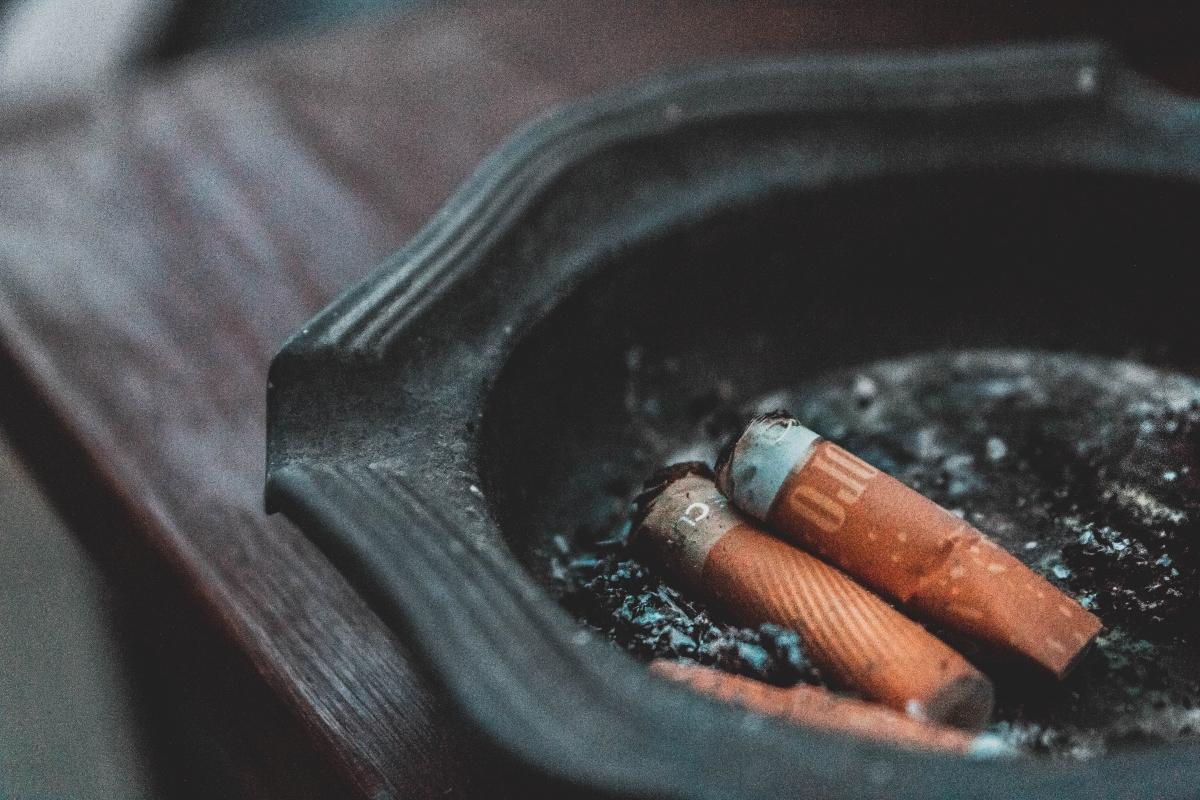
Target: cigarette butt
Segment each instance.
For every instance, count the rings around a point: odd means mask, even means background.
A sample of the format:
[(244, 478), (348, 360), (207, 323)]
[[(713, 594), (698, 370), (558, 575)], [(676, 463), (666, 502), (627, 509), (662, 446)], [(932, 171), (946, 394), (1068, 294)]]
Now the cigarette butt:
[(787, 413), (777, 412), (753, 420), (718, 463), (718, 484), (742, 511), (924, 618), (971, 638), (997, 653), (1012, 655), (1041, 667), (1059, 679), (1065, 676), (1101, 629), (1100, 620), (961, 519), (805, 427)]
[(832, 680), (891, 707), (917, 717), (969, 728), (983, 726), (992, 711), (993, 693), (991, 682), (955, 651), (837, 569), (763, 531), (733, 509), (701, 466), (679, 465), (663, 475), (662, 480), (641, 498), (632, 542), (677, 580), (707, 597), (743, 624), (775, 623), (797, 630), (815, 664)]
[(981, 756), (998, 755), (1006, 750), (1002, 742), (990, 735), (974, 735), (955, 728), (918, 720), (879, 704), (837, 695), (823, 688), (805, 685), (782, 688), (696, 664), (658, 659), (652, 662), (649, 668), (657, 674), (687, 685), (697, 691), (768, 716), (776, 716), (807, 727), (847, 734), (859, 738), (881, 742), (908, 749)]

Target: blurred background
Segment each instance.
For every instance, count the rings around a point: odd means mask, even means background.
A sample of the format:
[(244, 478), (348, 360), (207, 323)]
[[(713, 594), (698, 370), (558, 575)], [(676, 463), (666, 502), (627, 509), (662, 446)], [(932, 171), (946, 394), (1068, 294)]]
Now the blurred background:
[(123, 798), (152, 797), (145, 749), (138, 735), (129, 675), (112, 621), (120, 617), (111, 588), (26, 473), (6, 440), (0, 440), (0, 514), (4, 521), (0, 537), (0, 734), (0, 797)]
[(0, 0), (0, 87), (34, 86), (43, 91), (91, 83), (121, 69), (143, 67), (199, 51), (226, 48), (266, 38), (328, 26), (362, 14), (405, 11), (435, 0)]
[[(201, 647), (173, 612), (157, 615), (137, 606), (72, 534), (20, 460), (7, 436), (0, 430), (0, 799), (81, 800), (244, 796), (245, 744), (236, 736), (241, 721), (223, 716), (231, 710), (213, 706), (212, 693), (248, 696), (237, 684), (254, 680), (247, 665), (229, 664), (217, 687), (198, 696), (172, 657), (167, 676), (161, 669), (164, 650)], [(89, 92), (130, 72), (167, 68), (173, 61), (276, 37), (301, 35), (372, 13), (405, 13), (432, 0), (0, 0), (0, 94), (34, 103), (56, 95)], [(309, 765), (289, 764), (298, 786), (323, 780)], [(237, 714), (284, 714), (283, 710), (258, 708)], [(196, 631), (209, 628), (197, 620)]]

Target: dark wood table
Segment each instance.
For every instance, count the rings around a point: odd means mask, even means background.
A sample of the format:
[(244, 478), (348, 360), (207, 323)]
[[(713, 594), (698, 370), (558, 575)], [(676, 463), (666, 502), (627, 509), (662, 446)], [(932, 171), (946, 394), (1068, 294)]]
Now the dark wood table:
[(78, 101), (0, 108), (0, 390), (5, 421), (76, 528), (151, 620), (142, 632), (162, 652), (142, 679), (193, 699), (187, 708), (229, 733), (216, 746), (240, 776), (231, 785), (248, 795), (389, 797), (507, 794), (517, 775), (459, 724), (404, 647), (294, 526), (262, 513), (265, 366), (286, 335), (415, 232), (473, 166), (519, 124), (557, 104), (675, 65), (747, 54), (1005, 41), (1107, 32), (1128, 44), (1133, 60), (1186, 89), (1200, 84), (1193, 34), (1160, 19), (1131, 24), (1122, 4), (995, 4), (698, 3), (694, 1), (603, 4), (578, 1), (543, 7), (513, 3), (439, 7), (250, 50), (192, 58)]

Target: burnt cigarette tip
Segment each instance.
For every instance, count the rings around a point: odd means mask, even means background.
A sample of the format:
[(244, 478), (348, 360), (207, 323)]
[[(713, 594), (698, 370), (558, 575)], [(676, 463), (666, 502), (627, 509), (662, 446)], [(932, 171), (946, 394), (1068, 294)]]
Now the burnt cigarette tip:
[(718, 481), (723, 481), (727, 479), (730, 466), (736, 445), (745, 431), (745, 427), (742, 427), (737, 433), (732, 435), (728, 438), (720, 449), (715, 464), (715, 468), (714, 472)]
[(994, 690), (990, 681), (981, 674), (968, 674), (949, 684), (939, 692), (929, 703), (928, 708), (914, 708), (909, 711), (916, 716), (932, 719), (952, 726), (969, 730), (977, 730), (985, 726), (990, 719), (994, 705)]
[(718, 459), (715, 482), (722, 493), (744, 512), (761, 521), (765, 520), (776, 494), (794, 466), (805, 458), (820, 437), (799, 423), (796, 417), (785, 410), (775, 410), (757, 416), (744, 426), (723, 448)]
[(657, 499), (670, 485), (683, 478), (692, 475), (712, 479), (713, 471), (706, 463), (699, 461), (688, 461), (674, 464), (660, 468), (646, 480), (641, 491), (633, 501), (630, 523), (630, 544), (636, 539), (644, 521)]
[(1095, 622), (1096, 627), (1092, 632), (1089, 638), (1067, 662), (1056, 676), (1060, 680), (1064, 679), (1083, 661), (1088, 657), (1095, 648), (1096, 643), (1096, 639), (1101, 632), (1106, 630), (1097, 618)]
[(745, 424), (734, 434), (729, 437), (719, 451), (715, 467), (715, 473), (718, 478), (718, 482), (727, 481), (729, 477), (729, 472), (737, 444), (751, 428), (762, 423), (778, 420), (796, 420), (789, 411), (778, 409), (758, 415)]

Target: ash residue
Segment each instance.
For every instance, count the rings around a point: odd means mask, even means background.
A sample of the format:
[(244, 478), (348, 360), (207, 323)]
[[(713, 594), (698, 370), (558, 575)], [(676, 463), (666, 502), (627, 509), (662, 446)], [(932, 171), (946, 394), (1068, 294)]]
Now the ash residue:
[(655, 657), (684, 658), (783, 686), (799, 682), (820, 683), (818, 674), (805, 655), (798, 634), (778, 626), (765, 624), (756, 629), (741, 628), (713, 619), (700, 601), (686, 597), (660, 579), (656, 574), (625, 553), (623, 543), (616, 541), (598, 548), (612, 550), (606, 554), (591, 552), (575, 553), (557, 575), (556, 588), (564, 605), (623, 648), (647, 660)]
[[(1200, 381), (1131, 362), (1069, 355), (998, 352), (971, 352), (893, 360), (824, 376), (748, 401), (720, 375), (695, 393), (682, 419), (668, 420), (659, 411), (670, 399), (630, 390), (632, 423), (645, 431), (646, 448), (664, 463), (681, 458), (711, 458), (723, 438), (756, 412), (787, 407), (809, 426), (965, 518), (1097, 614), (1107, 626), (1094, 648), (1064, 683), (1050, 686), (995, 672), (1001, 701), (994, 730), (1029, 752), (1072, 757), (1092, 756), (1112, 748), (1167, 741), (1200, 732), (1200, 636), (1193, 622), (1200, 601)], [(771, 632), (748, 632), (722, 625), (691, 599), (680, 596), (626, 557), (618, 540), (597, 548), (597, 536), (583, 531), (558, 554), (558, 585), (569, 608), (637, 655), (684, 655), (780, 683), (809, 678), (808, 668), (772, 657)], [(724, 655), (753, 644), (748, 657)], [(643, 374), (657, 365), (637, 364)]]

